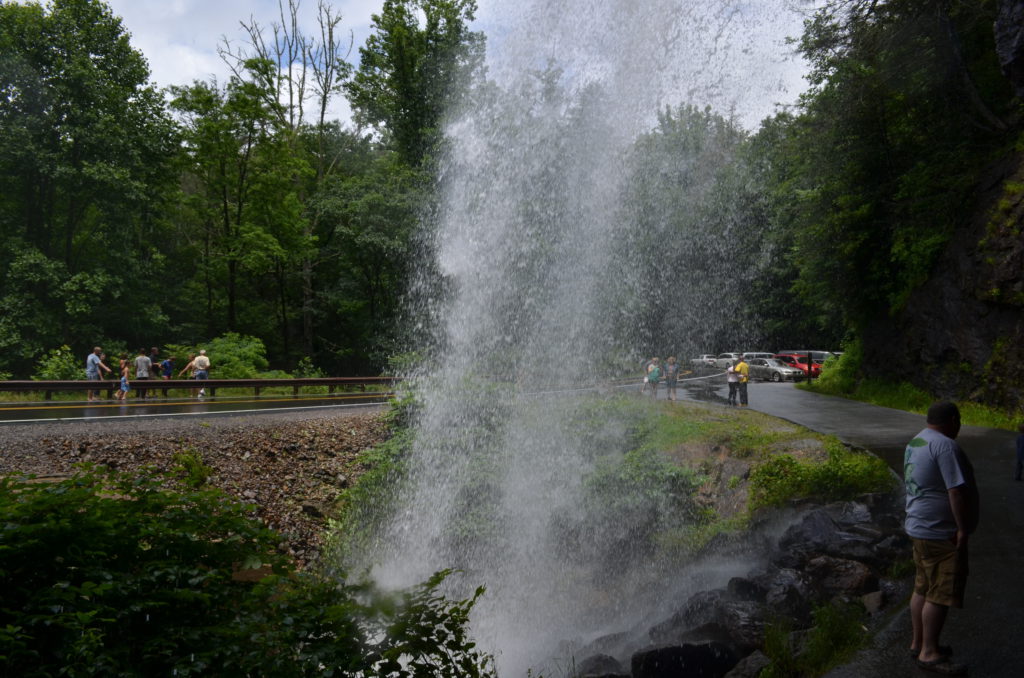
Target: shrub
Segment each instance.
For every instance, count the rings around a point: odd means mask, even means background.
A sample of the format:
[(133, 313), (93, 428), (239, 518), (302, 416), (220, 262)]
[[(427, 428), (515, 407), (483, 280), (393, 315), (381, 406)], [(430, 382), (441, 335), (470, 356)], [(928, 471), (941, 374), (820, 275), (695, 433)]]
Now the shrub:
[[(176, 490), (163, 479), (84, 469), (71, 479), (49, 485), (11, 476), (0, 480), (0, 590), (4, 591), (0, 617), (0, 675), (41, 676), (298, 676), (492, 676), (491, 659), (475, 650), (464, 632), (468, 616), (482, 589), (466, 600), (450, 601), (436, 593), (447, 571), (411, 591), (390, 595), (372, 588), (295, 571), (275, 549), (280, 537), (245, 515), (248, 508), (213, 490)], [(256, 584), (239, 581), (238, 569), (262, 566), (272, 573)]]
[(806, 637), (806, 641), (801, 648), (794, 647), (789, 625), (783, 622), (770, 625), (766, 630), (765, 653), (773, 662), (760, 673), (761, 678), (811, 678), (823, 675), (833, 668), (848, 660), (856, 650), (863, 646), (868, 634), (862, 622), (862, 610), (854, 605), (827, 604), (816, 608), (813, 613), (813, 625)]
[(32, 379), (37, 380), (66, 380), (83, 379), (85, 375), (85, 354), (80, 358), (75, 356), (69, 346), (64, 345), (50, 351), (38, 361)]
[(829, 441), (828, 446), (828, 459), (823, 463), (808, 461), (800, 461), (787, 454), (773, 455), (755, 467), (751, 473), (752, 508), (759, 506), (779, 506), (794, 498), (812, 498), (828, 501), (851, 499), (868, 492), (885, 491), (892, 489), (895, 480), (884, 461), (874, 455), (850, 450), (837, 441)]

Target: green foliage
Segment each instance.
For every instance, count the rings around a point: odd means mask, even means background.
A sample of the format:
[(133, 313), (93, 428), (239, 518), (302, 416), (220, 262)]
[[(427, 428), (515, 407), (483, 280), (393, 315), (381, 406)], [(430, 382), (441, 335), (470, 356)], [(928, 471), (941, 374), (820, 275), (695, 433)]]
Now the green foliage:
[(789, 626), (784, 623), (771, 624), (766, 630), (765, 653), (773, 662), (760, 673), (761, 678), (815, 678), (844, 663), (867, 641), (868, 633), (861, 620), (863, 611), (859, 606), (831, 604), (817, 607), (813, 612), (813, 624), (801, 648), (794, 648)]
[[(212, 490), (174, 490), (156, 478), (87, 470), (59, 483), (41, 483), (8, 476), (0, 479), (0, 581), (5, 593), (0, 613), (0, 670), (4, 675), (135, 676), (259, 675), (288, 678), (310, 676), (493, 676), (490, 658), (476, 650), (464, 631), (470, 612), (482, 589), (466, 600), (450, 601), (437, 592), (448, 572), (441, 572), (414, 590), (393, 594), (293, 570), (276, 551), (277, 536), (246, 516), (247, 509)], [(263, 566), (271, 574), (254, 586), (233, 576), (237, 570)]]
[(788, 454), (772, 454), (754, 467), (750, 474), (751, 497), (751, 508), (762, 506), (781, 506), (793, 499), (812, 498), (821, 501), (830, 501), (851, 499), (868, 492), (884, 492), (892, 489), (895, 481), (884, 461), (873, 455), (848, 449), (833, 438), (828, 445), (828, 459), (823, 462), (799, 460)]
[(4, 186), (0, 207), (0, 269), (6, 272), (0, 280), (0, 366), (25, 376), (44, 347), (66, 343), (84, 351), (74, 339), (115, 335), (129, 317), (139, 333), (161, 330), (165, 320), (151, 302), (169, 292), (157, 243), (165, 237), (163, 215), (176, 143), (161, 95), (149, 82), (145, 58), (132, 48), (120, 20), (100, 0), (63, 0), (51, 3), (0, 3), (0, 140), (0, 182)]
[(401, 490), (405, 476), (405, 461), (412, 448), (414, 437), (410, 428), (397, 427), (389, 440), (361, 454), (356, 464), (363, 470), (356, 484), (341, 495), (337, 504), (338, 518), (332, 522), (331, 541), (326, 550), (334, 553), (338, 562), (345, 562), (349, 554), (361, 552), (384, 530), (389, 521), (393, 500)]
[(198, 489), (204, 486), (209, 478), (213, 473), (213, 469), (205, 464), (201, 453), (194, 448), (188, 447), (174, 454), (171, 461), (175, 466), (175, 472), (185, 486), (194, 489)]
[(371, 34), (360, 51), (360, 65), (345, 88), (358, 122), (377, 126), (385, 132), (408, 165), (419, 166), (439, 141), (443, 114), (483, 67), (484, 34), (470, 31), (468, 25), (473, 20), (477, 8), (475, 0), (385, 0), (379, 13), (372, 16)]
[(823, 367), (820, 377), (816, 380), (800, 384), (799, 387), (832, 395), (848, 395), (854, 392), (858, 386), (863, 358), (863, 351), (860, 339), (843, 344), (843, 354), (837, 359), (831, 356)]
[(71, 380), (84, 378), (84, 371), (85, 357), (80, 358), (74, 355), (69, 346), (64, 345), (58, 348), (53, 349), (40, 359), (35, 368), (32, 378), (36, 380)]
[(324, 371), (315, 365), (309, 356), (304, 356), (299, 362), (293, 372), (294, 376), (298, 378), (322, 378), (327, 376)]

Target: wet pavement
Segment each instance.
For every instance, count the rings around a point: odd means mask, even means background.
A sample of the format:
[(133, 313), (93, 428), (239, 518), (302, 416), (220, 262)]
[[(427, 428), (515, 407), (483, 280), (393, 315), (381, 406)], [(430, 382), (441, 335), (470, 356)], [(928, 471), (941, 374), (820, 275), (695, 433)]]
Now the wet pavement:
[[(981, 497), (981, 522), (970, 543), (970, 573), (964, 610), (951, 610), (941, 639), (954, 647), (956, 662), (967, 664), (974, 678), (1017, 678), (1024, 675), (1024, 650), (1017, 644), (1024, 629), (1024, 483), (1012, 480), (1016, 432), (965, 426), (957, 439), (974, 464)], [(836, 435), (840, 440), (876, 452), (900, 474), (905, 444), (925, 426), (924, 416), (829, 396), (824, 396), (796, 389), (792, 384), (756, 383), (750, 384), (750, 408), (776, 416), (816, 431)], [(853, 662), (828, 673), (826, 678), (888, 678), (936, 675), (917, 668), (906, 652), (910, 641), (910, 619), (904, 602), (891, 607), (898, 610), (876, 635), (873, 645), (859, 654)]]

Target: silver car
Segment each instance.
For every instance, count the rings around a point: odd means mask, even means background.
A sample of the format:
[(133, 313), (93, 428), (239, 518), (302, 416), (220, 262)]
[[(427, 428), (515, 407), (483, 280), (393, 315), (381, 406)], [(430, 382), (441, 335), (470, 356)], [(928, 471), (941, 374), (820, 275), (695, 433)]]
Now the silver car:
[(749, 361), (749, 377), (752, 379), (768, 380), (776, 382), (780, 382), (786, 380), (795, 381), (805, 376), (803, 371), (781, 361), (769, 358), (754, 358)]

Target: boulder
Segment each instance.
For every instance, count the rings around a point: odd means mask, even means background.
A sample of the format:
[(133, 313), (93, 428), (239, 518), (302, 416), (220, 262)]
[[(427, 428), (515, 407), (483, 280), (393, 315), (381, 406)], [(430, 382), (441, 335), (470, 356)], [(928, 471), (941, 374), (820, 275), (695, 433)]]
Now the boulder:
[(631, 659), (631, 678), (678, 678), (683, 675), (689, 678), (723, 678), (737, 663), (739, 658), (730, 648), (719, 643), (710, 642), (706, 643), (658, 647), (643, 650), (634, 654)]
[(838, 596), (855, 597), (878, 590), (878, 578), (869, 567), (858, 561), (827, 556), (819, 556), (808, 562), (806, 571), (817, 589), (823, 592), (826, 597)]
[(756, 650), (740, 661), (730, 672), (726, 674), (725, 678), (757, 678), (761, 673), (772, 661), (760, 651)]
[(700, 629), (709, 634), (713, 630), (717, 633), (716, 640), (724, 642), (723, 635), (728, 638), (728, 644), (741, 654), (751, 651), (763, 643), (766, 623), (764, 606), (757, 602), (736, 599), (723, 589), (695, 593), (680, 610), (667, 620), (652, 627), (648, 633), (653, 643), (681, 643), (688, 632)]
[(609, 655), (603, 654), (598, 654), (585, 658), (576, 668), (575, 674), (579, 678), (609, 678), (612, 676), (628, 676), (619, 661)]
[(765, 607), (774, 614), (791, 617), (799, 624), (808, 623), (815, 598), (815, 593), (808, 580), (799, 570), (788, 568), (782, 568), (759, 576), (754, 580), (766, 588)]

